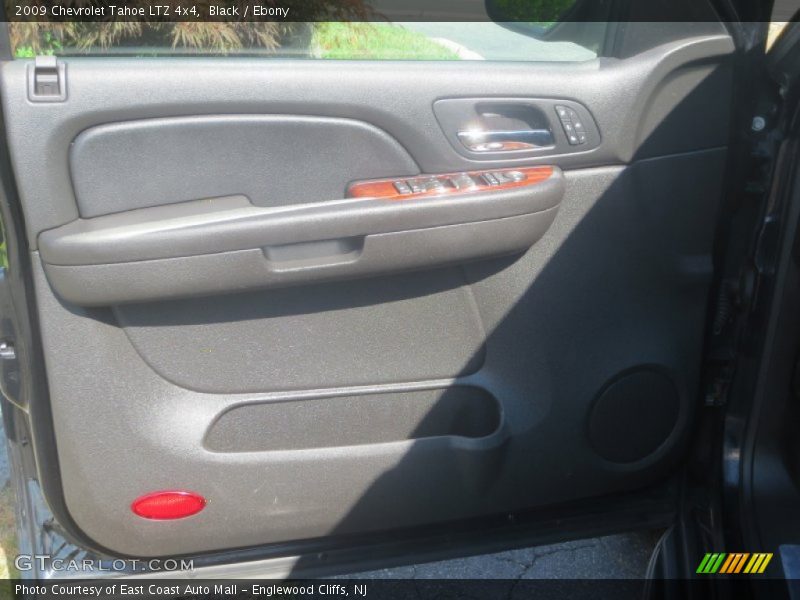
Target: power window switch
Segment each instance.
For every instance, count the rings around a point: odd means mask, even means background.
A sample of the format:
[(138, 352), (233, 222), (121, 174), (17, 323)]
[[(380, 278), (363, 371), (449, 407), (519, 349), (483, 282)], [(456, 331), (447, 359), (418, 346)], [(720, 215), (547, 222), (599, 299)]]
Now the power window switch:
[(408, 180), (407, 183), (411, 189), (413, 193), (421, 193), (426, 191), (424, 186), (420, 182), (419, 180)]
[(475, 182), (469, 174), (465, 173), (462, 173), (455, 176), (450, 177), (450, 181), (453, 186), (458, 190), (462, 190), (472, 188), (476, 186)]
[(499, 172), (492, 172), (492, 173), (499, 183), (503, 184), (512, 183), (517, 183), (526, 180), (526, 175), (519, 171), (501, 171)]
[(398, 193), (404, 195), (411, 194), (412, 190), (410, 186), (404, 181), (395, 181), (394, 186)]
[(497, 171), (499, 172), (492, 172), (491, 175), (497, 180), (498, 184), (502, 184), (507, 183), (510, 181), (503, 172)]
[(499, 185), (500, 182), (498, 181), (492, 173), (485, 173), (482, 175), (482, 179), (486, 182), (486, 184), (490, 186), (494, 186)]
[(445, 188), (444, 182), (437, 178), (430, 178), (422, 182), (422, 186), (426, 192), (436, 192), (443, 191)]

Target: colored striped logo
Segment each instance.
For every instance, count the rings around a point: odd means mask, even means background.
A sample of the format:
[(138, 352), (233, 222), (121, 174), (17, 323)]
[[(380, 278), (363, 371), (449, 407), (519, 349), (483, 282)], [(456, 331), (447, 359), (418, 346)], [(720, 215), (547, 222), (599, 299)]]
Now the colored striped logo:
[(696, 574), (737, 574), (741, 573), (750, 574), (760, 574), (764, 573), (773, 556), (773, 553), (707, 553), (704, 557), (697, 569)]

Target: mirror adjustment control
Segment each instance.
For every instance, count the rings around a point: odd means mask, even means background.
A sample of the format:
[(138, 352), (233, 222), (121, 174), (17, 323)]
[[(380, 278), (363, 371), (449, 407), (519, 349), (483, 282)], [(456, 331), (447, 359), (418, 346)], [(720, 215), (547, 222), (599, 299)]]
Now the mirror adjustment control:
[(581, 118), (575, 110), (569, 107), (561, 105), (556, 105), (555, 109), (563, 128), (568, 141), (570, 145), (581, 145), (587, 143), (587, 138), (585, 126)]

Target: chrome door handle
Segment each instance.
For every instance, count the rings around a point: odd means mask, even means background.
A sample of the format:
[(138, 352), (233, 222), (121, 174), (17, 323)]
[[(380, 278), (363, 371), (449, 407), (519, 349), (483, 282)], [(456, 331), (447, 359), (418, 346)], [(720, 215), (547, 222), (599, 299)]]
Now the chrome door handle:
[(552, 147), (554, 143), (553, 133), (548, 129), (532, 129), (530, 130), (486, 131), (459, 131), (457, 135), (464, 146), (474, 152), (510, 152)]

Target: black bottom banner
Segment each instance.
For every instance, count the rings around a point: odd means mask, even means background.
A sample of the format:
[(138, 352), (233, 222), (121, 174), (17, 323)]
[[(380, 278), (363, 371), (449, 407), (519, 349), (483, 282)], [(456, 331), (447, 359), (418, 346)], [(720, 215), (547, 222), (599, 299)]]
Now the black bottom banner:
[(1, 597), (61, 599), (66, 600), (90, 598), (135, 599), (209, 598), (223, 600), (262, 598), (296, 599), (337, 598), (362, 599), (472, 599), (479, 600), (499, 598), (511, 600), (520, 599), (612, 599), (616, 600), (639, 599), (684, 598), (688, 596), (708, 597), (715, 592), (728, 596), (733, 591), (753, 593), (758, 586), (772, 598), (789, 598), (787, 582), (782, 580), (752, 579), (732, 581), (714, 578), (691, 580), (660, 580), (656, 581), (628, 580), (422, 580), (360, 579), (289, 581), (247, 580), (131, 579), (95, 580), (9, 580)]

